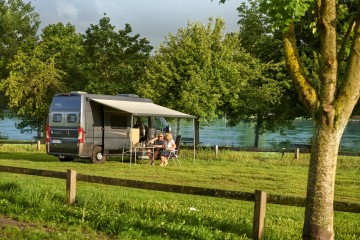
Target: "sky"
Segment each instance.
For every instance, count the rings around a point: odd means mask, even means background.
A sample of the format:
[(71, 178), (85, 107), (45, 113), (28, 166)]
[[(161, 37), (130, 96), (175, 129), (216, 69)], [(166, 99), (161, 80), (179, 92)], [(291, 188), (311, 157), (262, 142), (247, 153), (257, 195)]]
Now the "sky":
[(185, 28), (188, 22), (195, 22), (199, 21), (205, 25), (207, 25), (209, 17), (220, 17), (225, 20), (226, 28), (226, 32), (233, 32), (238, 30), (237, 22), (238, 16), (237, 8), (243, 0), (232, 0), (228, 1), (224, 4), (219, 4), (219, 0), (125, 0), (29, 0), (23, 2), (30, 2), (40, 16), (41, 23), (40, 28), (41, 29), (50, 24), (61, 22), (65, 24), (69, 23), (75, 26), (78, 32), (83, 33), (92, 24), (97, 24), (105, 12), (110, 19), (112, 25), (116, 26), (117, 30), (123, 29), (126, 23), (131, 25), (133, 34), (139, 34), (141, 38), (147, 38), (152, 46), (157, 47), (164, 41), (168, 33), (176, 34), (179, 28)]

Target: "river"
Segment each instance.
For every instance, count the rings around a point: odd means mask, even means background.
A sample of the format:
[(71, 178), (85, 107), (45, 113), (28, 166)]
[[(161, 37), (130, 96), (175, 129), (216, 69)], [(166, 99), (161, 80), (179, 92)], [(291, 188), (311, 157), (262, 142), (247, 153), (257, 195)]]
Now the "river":
[[(204, 146), (213, 146), (215, 145), (233, 147), (253, 147), (255, 136), (253, 126), (247, 124), (241, 123), (234, 127), (226, 127), (226, 123), (225, 120), (218, 120), (213, 125), (206, 127), (202, 127), (200, 130), (200, 140)], [(278, 133), (267, 132), (260, 136), (259, 145), (260, 148), (267, 148), (272, 147), (281, 142), (288, 142), (294, 144), (310, 144), (310, 140), (314, 129), (312, 120), (297, 119), (293, 121), (294, 129), (288, 129), (284, 131), (285, 135), (281, 135)], [(341, 141), (340, 150), (343, 151), (360, 151), (360, 121), (356, 120), (350, 120), (345, 130)], [(192, 123), (182, 121), (180, 125), (180, 134), (184, 137), (192, 137), (193, 131)], [(174, 132), (176, 132), (176, 124), (175, 122), (171, 124), (175, 127)]]
[(36, 133), (34, 132), (31, 134), (27, 133), (23, 134), (15, 127), (15, 124), (20, 122), (20, 120), (16, 118), (10, 118), (6, 117), (2, 120), (1, 118), (0, 121), (0, 138), (6, 138), (10, 140), (33, 140)]
[[(241, 123), (234, 127), (226, 127), (226, 121), (223, 119), (219, 119), (210, 126), (200, 128), (200, 137), (201, 145), (206, 146), (213, 146), (215, 145), (233, 147), (252, 147), (254, 143), (254, 131), (251, 125)], [(271, 147), (280, 142), (289, 142), (293, 144), (309, 144), (313, 129), (312, 120), (294, 120), (293, 124), (295, 128), (286, 130), (285, 135), (281, 135), (278, 133), (267, 132), (260, 136), (259, 147), (264, 148)], [(348, 124), (345, 130), (341, 143), (340, 149), (343, 151), (360, 151), (360, 121), (351, 120)], [(4, 120), (0, 120), (0, 137), (6, 137), (10, 140), (32, 140), (36, 134), (34, 131), (32, 134), (21, 134), (19, 130), (15, 128), (15, 123), (19, 123), (19, 120), (15, 118), (5, 118)], [(183, 137), (192, 137), (193, 131), (192, 122), (181, 120), (179, 132)], [(170, 123), (175, 133), (176, 131), (176, 120)]]

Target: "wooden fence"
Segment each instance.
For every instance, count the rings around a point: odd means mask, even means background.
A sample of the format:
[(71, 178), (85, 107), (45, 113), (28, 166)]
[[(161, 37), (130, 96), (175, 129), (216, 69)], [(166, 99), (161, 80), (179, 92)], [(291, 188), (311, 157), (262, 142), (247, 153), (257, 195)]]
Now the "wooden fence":
[[(266, 208), (266, 203), (305, 207), (305, 198), (267, 194), (265, 192), (257, 190), (253, 193), (216, 189), (196, 187), (175, 185), (140, 181), (123, 179), (97, 176), (78, 174), (73, 170), (67, 170), (67, 172), (60, 172), (48, 170), (31, 169), (25, 168), (6, 166), (0, 166), (0, 172), (4, 172), (22, 174), (32, 175), (55, 178), (66, 179), (66, 192), (68, 203), (71, 204), (75, 203), (76, 195), (76, 182), (78, 181), (126, 187), (160, 191), (185, 194), (197, 195), (221, 198), (255, 202), (254, 210), (253, 233), (253, 239), (258, 239), (262, 237), (264, 232), (264, 228)], [(340, 211), (356, 213), (360, 213), (360, 204), (334, 201), (334, 211)]]

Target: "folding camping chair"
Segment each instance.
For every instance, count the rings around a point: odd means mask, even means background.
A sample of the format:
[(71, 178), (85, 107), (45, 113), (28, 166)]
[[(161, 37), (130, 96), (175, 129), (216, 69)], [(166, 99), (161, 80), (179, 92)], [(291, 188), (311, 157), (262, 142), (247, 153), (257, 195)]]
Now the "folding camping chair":
[(174, 162), (176, 166), (177, 162), (180, 166), (181, 164), (179, 160), (180, 146), (181, 139), (181, 135), (177, 135), (176, 139), (175, 140), (176, 147), (175, 150), (171, 151), (168, 157), (168, 159), (172, 159)]

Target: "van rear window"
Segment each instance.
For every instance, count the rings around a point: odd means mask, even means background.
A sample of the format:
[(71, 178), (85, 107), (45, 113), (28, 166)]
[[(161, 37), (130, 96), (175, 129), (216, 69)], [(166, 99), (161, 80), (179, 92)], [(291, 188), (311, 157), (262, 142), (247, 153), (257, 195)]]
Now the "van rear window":
[(54, 114), (53, 117), (53, 122), (61, 122), (62, 120), (62, 114)]
[(55, 111), (64, 110), (66, 111), (73, 110), (79, 111), (80, 110), (81, 100), (81, 96), (55, 96), (53, 100), (51, 106), (51, 111)]
[(75, 123), (77, 118), (76, 114), (68, 114), (67, 117), (67, 122), (70, 123)]

